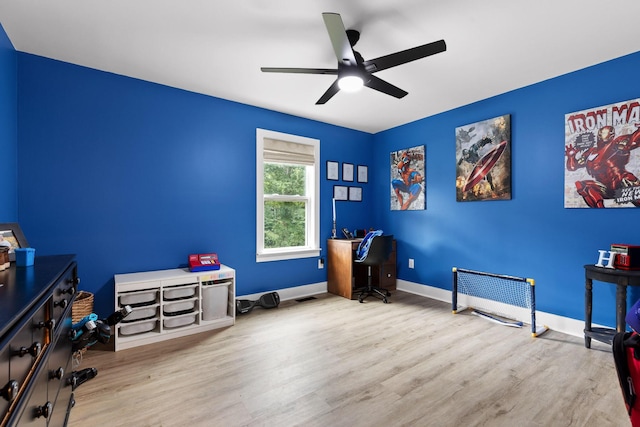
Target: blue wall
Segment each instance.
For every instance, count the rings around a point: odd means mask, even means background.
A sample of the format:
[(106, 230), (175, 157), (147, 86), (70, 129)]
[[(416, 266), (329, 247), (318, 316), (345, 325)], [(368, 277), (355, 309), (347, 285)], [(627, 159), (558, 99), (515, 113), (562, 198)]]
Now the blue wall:
[(3, 28), (0, 25), (0, 160), (0, 222), (17, 222), (18, 216), (17, 157), (17, 97), (17, 64), (16, 53)]
[[(255, 131), (257, 127), (321, 139), (322, 171), (322, 238), (330, 235), (332, 181), (324, 180), (326, 160), (368, 165), (370, 182), (363, 185), (363, 203), (345, 202), (338, 203), (338, 226), (382, 228), (398, 238), (399, 278), (450, 290), (452, 266), (535, 278), (539, 310), (577, 319), (584, 317), (584, 285), (582, 265), (596, 262), (597, 251), (615, 242), (640, 243), (640, 233), (635, 226), (636, 210), (563, 209), (564, 167), (564, 113), (640, 96), (634, 74), (640, 62), (638, 53), (373, 135), (25, 54), (18, 54), (19, 203), (20, 223), (37, 254), (77, 253), (83, 288), (97, 293), (98, 311), (105, 315), (113, 306), (113, 274), (174, 267), (185, 264), (187, 253), (217, 251), (223, 262), (237, 269), (239, 296), (324, 281), (327, 270), (317, 270), (317, 259), (255, 264)], [(455, 127), (504, 114), (512, 114), (512, 201), (461, 203), (455, 202)], [(423, 143), (427, 149), (427, 210), (403, 212), (389, 210), (389, 152)], [(614, 287), (604, 284), (595, 286), (594, 322), (614, 325)], [(408, 258), (416, 259), (416, 269), (407, 269)]]
[[(321, 238), (330, 237), (333, 181), (325, 180), (327, 159), (368, 165), (372, 158), (370, 134), (355, 131), (133, 79), (21, 53), (19, 57), (19, 121), (20, 137), (19, 202), (21, 227), (37, 254), (76, 253), (78, 259), (82, 288), (96, 293), (98, 310), (105, 314), (113, 309), (113, 274), (171, 268), (186, 264), (188, 253), (218, 252), (221, 262), (237, 269), (237, 295), (243, 295), (326, 281), (326, 270), (317, 269), (317, 258), (266, 263), (255, 263), (255, 151), (256, 127), (320, 139), (322, 172), (321, 197)], [(368, 215), (372, 199), (365, 187), (363, 203), (341, 202), (338, 207), (341, 226), (355, 227), (358, 218)]]
[[(611, 243), (640, 244), (639, 213), (636, 209), (564, 209), (564, 115), (570, 112), (640, 97), (637, 69), (640, 65), (640, 53), (631, 55), (430, 117), (375, 135), (375, 169), (380, 171), (375, 181), (377, 220), (384, 229), (394, 233), (398, 241), (398, 278), (451, 290), (452, 266), (535, 279), (538, 310), (578, 319), (584, 319), (584, 265), (597, 263), (599, 249), (608, 249)], [(512, 140), (512, 201), (456, 202), (455, 181), (455, 128), (505, 114), (511, 114)], [(426, 146), (427, 210), (405, 212), (389, 211), (389, 152), (421, 144)], [(615, 285), (597, 284), (594, 288), (594, 322), (615, 326)], [(408, 269), (408, 258), (415, 258), (416, 269)], [(629, 299), (634, 302), (640, 295), (634, 293)]]

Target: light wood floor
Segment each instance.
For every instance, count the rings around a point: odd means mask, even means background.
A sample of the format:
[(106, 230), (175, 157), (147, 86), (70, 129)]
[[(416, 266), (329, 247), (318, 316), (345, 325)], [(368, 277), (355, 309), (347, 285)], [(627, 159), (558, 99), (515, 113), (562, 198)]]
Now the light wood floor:
[(308, 426), (598, 426), (629, 426), (609, 347), (595, 341), (591, 349), (584, 348), (584, 340), (552, 331), (533, 339), (529, 330), (501, 326), (466, 313), (452, 314), (449, 304), (397, 291), (388, 305), (371, 298), (362, 304), (329, 294), (304, 302), (287, 301), (271, 311), (258, 308), (238, 318), (234, 327), (118, 352), (92, 350), (86, 353), (80, 368), (97, 367), (99, 375), (76, 389), (76, 405), (71, 414), (70, 427), (103, 426)]

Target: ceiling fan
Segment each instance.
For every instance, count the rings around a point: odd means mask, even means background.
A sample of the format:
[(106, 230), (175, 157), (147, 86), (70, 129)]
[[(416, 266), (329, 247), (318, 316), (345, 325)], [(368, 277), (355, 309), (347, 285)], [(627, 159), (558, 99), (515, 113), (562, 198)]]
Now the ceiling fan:
[(407, 92), (373, 75), (373, 73), (446, 51), (445, 41), (441, 40), (365, 61), (361, 55), (353, 49), (361, 34), (355, 30), (346, 30), (340, 15), (336, 13), (322, 13), (323, 17), (338, 63), (338, 69), (306, 68), (289, 68), (261, 67), (262, 72), (316, 74), (326, 74), (337, 75), (337, 78), (315, 104), (324, 104), (336, 94), (339, 90), (352, 91), (358, 90), (363, 85), (370, 88), (398, 98), (406, 96)]

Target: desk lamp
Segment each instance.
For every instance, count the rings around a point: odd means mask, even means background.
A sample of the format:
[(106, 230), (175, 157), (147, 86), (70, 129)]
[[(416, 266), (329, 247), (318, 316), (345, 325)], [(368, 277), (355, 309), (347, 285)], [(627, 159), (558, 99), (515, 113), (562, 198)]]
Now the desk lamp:
[(336, 229), (336, 215), (335, 198), (332, 199), (333, 203), (333, 213), (332, 230), (331, 239), (335, 239), (337, 238)]

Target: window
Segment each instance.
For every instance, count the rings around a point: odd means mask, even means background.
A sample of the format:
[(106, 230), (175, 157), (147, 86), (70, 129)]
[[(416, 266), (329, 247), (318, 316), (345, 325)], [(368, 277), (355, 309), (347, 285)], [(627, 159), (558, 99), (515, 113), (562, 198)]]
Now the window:
[(262, 262), (319, 256), (319, 140), (265, 130), (257, 128), (256, 155), (256, 210), (257, 214), (256, 223), (256, 262)]

